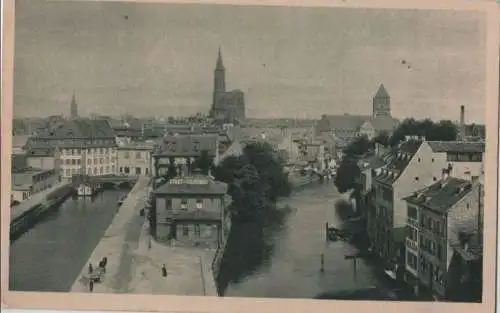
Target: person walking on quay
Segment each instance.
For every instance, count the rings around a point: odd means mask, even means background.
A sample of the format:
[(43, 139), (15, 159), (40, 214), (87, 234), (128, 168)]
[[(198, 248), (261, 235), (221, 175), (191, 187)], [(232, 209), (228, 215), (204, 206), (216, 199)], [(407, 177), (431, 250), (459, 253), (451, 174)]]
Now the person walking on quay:
[(92, 292), (93, 292), (94, 283), (93, 279), (90, 279), (89, 284), (89, 291)]
[(89, 263), (88, 268), (88, 274), (92, 274), (93, 272), (93, 268), (92, 263)]
[(167, 271), (164, 263), (161, 270), (162, 274), (162, 277), (166, 277), (167, 275)]

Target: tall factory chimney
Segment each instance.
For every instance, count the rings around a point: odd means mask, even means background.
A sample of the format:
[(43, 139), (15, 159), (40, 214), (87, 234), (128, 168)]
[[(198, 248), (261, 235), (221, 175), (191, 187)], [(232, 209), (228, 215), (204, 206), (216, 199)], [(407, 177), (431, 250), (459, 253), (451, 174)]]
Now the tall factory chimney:
[(460, 124), (462, 127), (465, 123), (465, 108), (463, 104), (461, 107), (460, 105)]

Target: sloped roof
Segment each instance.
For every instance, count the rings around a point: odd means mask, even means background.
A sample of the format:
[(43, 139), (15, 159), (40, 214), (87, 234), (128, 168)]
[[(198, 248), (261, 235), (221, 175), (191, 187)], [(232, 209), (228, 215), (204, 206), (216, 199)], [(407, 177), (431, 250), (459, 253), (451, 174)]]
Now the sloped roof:
[(41, 133), (37, 137), (45, 139), (64, 139), (68, 138), (72, 139), (79, 138), (114, 138), (115, 134), (108, 121), (106, 120), (94, 120), (86, 118), (79, 118), (77, 119), (73, 119), (67, 122), (52, 130)]
[(28, 135), (14, 135), (12, 138), (12, 146), (15, 147), (24, 147), (28, 140), (30, 136)]
[(375, 117), (368, 115), (352, 115), (347, 114), (343, 115), (323, 115), (321, 120), (317, 124), (317, 132), (325, 132), (336, 129), (341, 129), (356, 130), (360, 128), (366, 121), (370, 122), (373, 127), (376, 131), (391, 131), (398, 125), (399, 121), (392, 117)]
[(381, 84), (377, 92), (374, 97), (375, 98), (390, 98), (390, 97), (384, 85), (382, 84)]
[(470, 181), (453, 177), (449, 177), (444, 181), (439, 181), (425, 188), (415, 192), (415, 193), (405, 199), (407, 202), (428, 208), (441, 213), (444, 213), (464, 197), (472, 191), (472, 182)]
[(457, 141), (428, 141), (428, 143), (431, 148), (433, 152), (465, 152), (476, 153), (485, 152), (485, 142), (479, 142)]
[(378, 168), (383, 166), (386, 164), (383, 159), (379, 156), (375, 155), (370, 155), (360, 159), (358, 163), (361, 170), (372, 169)]
[(386, 184), (392, 184), (398, 179), (401, 174), (406, 168), (413, 157), (422, 144), (422, 142), (420, 141), (409, 140), (402, 143), (397, 147), (388, 152), (382, 157), (386, 165), (379, 175), (373, 175), (375, 180), (382, 182)]
[(155, 150), (155, 155), (170, 156), (196, 156), (201, 154), (201, 151), (206, 150), (210, 156), (215, 156), (218, 148), (217, 143), (218, 135), (169, 135), (164, 137), (159, 147)]
[(191, 180), (194, 181), (204, 181), (208, 183), (173, 183), (177, 178), (172, 180), (161, 186), (154, 192), (157, 194), (173, 194), (206, 195), (223, 195), (227, 193), (228, 185), (225, 183), (214, 180), (209, 177), (202, 175), (191, 175), (193, 176), (178, 178), (187, 181)]

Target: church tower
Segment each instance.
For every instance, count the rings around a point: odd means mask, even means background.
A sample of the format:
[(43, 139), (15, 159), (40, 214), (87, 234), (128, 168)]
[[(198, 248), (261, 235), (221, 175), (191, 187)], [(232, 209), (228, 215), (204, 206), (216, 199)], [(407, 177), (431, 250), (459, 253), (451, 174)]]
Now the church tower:
[(383, 84), (381, 84), (376, 94), (373, 99), (373, 116), (374, 118), (379, 117), (391, 117), (390, 97), (388, 93)]
[(214, 72), (214, 85), (213, 96), (212, 111), (217, 107), (218, 95), (225, 92), (226, 91), (225, 74), (225, 68), (223, 64), (222, 55), (220, 46), (219, 45), (218, 58), (217, 56), (216, 66)]
[(75, 93), (73, 92), (72, 98), (70, 106), (70, 117), (73, 118), (77, 118), (78, 116), (78, 109), (75, 96)]

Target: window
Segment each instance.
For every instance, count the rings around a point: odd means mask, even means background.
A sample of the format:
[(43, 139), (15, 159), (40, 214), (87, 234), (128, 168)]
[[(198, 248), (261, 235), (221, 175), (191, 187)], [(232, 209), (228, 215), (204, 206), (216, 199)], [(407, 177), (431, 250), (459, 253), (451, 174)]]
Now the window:
[(71, 173), (69, 169), (66, 169), (65, 174), (67, 177), (71, 176)]
[(87, 175), (91, 175), (91, 168), (87, 168)]
[(203, 207), (203, 199), (197, 199), (196, 202), (196, 208), (198, 209), (202, 209)]
[(467, 203), (466, 206), (467, 209), (471, 208), (470, 207), (469, 203)]
[(183, 236), (188, 236), (189, 234), (189, 229), (188, 225), (182, 225), (182, 232)]
[(120, 167), (119, 170), (120, 173), (123, 173), (123, 167)]
[(141, 159), (142, 157), (142, 153), (139, 151), (137, 151), (136, 154), (136, 159)]
[(76, 165), (76, 160), (74, 159), (71, 160), (71, 165)]
[(94, 175), (97, 175), (97, 168), (96, 166), (93, 170)]
[(440, 261), (442, 258), (442, 248), (441, 244), (437, 244), (437, 257)]
[(101, 166), (99, 170), (99, 171), (102, 176), (103, 172), (103, 167)]
[(129, 159), (130, 157), (130, 155), (129, 151), (125, 151), (124, 153), (124, 157), (125, 159)]
[(171, 210), (172, 208), (172, 200), (171, 198), (167, 198), (166, 201), (166, 208), (167, 210)]
[(99, 159), (100, 163), (98, 164), (103, 164), (104, 162), (103, 163), (103, 158), (102, 157)]
[(135, 172), (136, 175), (141, 175), (141, 167), (136, 167)]
[(148, 175), (149, 173), (149, 169), (147, 168), (145, 168), (145, 175)]
[(411, 218), (415, 220), (417, 220), (418, 216), (417, 214), (417, 210), (416, 207), (410, 206), (408, 206), (408, 213), (407, 213), (409, 218)]
[(408, 251), (407, 252), (407, 257), (406, 255), (407, 263), (409, 266), (410, 267), (416, 270), (417, 270), (418, 263), (418, 259), (416, 255)]
[(129, 167), (124, 167), (124, 172), (125, 174), (129, 174), (130, 172), (130, 171)]
[(91, 165), (92, 163), (92, 159), (89, 158), (87, 162), (89, 162), (87, 163)]
[(184, 199), (181, 199), (181, 202), (180, 206), (182, 210), (187, 210), (187, 206), (188, 202), (186, 198), (182, 198)]
[(105, 168), (105, 172), (108, 173), (110, 168), (111, 167), (107, 166)]
[(200, 237), (200, 233), (201, 233), (200, 229), (200, 225), (194, 225), (194, 233), (196, 237)]

